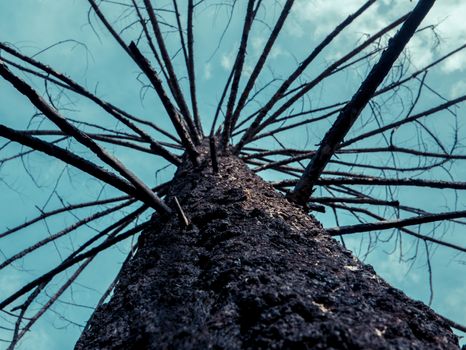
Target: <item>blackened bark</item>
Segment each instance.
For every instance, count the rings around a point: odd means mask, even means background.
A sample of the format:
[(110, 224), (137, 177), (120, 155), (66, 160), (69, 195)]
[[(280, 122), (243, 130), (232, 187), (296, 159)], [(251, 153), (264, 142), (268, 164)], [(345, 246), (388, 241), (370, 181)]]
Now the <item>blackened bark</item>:
[(139, 250), (123, 271), (111, 301), (97, 309), (75, 349), (245, 349), (459, 349), (457, 339), (445, 323), (423, 303), (411, 300), (377, 276), (371, 267), (360, 262), (326, 234), (318, 222), (283, 197), (249, 170), (237, 157), (219, 156), (219, 173), (214, 175), (210, 166), (195, 170), (186, 165), (179, 168), (168, 196), (176, 196), (192, 224), (186, 229), (176, 216), (165, 223), (154, 217), (154, 227), (141, 235)]

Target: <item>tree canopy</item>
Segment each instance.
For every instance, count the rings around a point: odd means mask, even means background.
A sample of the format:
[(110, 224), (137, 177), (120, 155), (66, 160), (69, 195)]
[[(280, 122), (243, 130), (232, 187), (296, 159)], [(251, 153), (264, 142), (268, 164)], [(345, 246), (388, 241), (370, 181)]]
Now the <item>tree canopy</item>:
[[(394, 276), (415, 268), (421, 297), (444, 315), (455, 329), (463, 330), (459, 296), (464, 293), (464, 280), (439, 288), (437, 271), (447, 271), (446, 279), (464, 273), (466, 242), (462, 232), (465, 224), (464, 115), (465, 86), (461, 79), (466, 45), (463, 39), (466, 29), (453, 14), (459, 1), (351, 1), (345, 9), (325, 1), (278, 0), (216, 1), (93, 0), (33, 3), (23, 0), (13, 4), (0, 4), (0, 13), (11, 18), (0, 39), (1, 112), (0, 133), (0, 177), (3, 193), (2, 210), (0, 281), (7, 286), (0, 295), (0, 340), (14, 347), (46, 313), (60, 327), (80, 327), (93, 308), (107, 299), (118, 279), (116, 262), (130, 258), (137, 248), (136, 235), (149, 226), (154, 211), (163, 216), (182, 215), (181, 205), (167, 203), (164, 193), (177, 167), (184, 161), (199, 165), (200, 144), (209, 144), (212, 171), (216, 172), (216, 155), (231, 151), (291, 201), (300, 205), (321, 221), (328, 232), (364, 259), (376, 255), (380, 271), (395, 269)], [(19, 13), (25, 14), (22, 22), (14, 24)]]

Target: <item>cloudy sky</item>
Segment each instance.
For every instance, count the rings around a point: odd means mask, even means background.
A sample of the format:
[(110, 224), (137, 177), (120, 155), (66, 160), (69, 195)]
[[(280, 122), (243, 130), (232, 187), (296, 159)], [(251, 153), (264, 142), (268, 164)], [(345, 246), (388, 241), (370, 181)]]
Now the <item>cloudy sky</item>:
[[(67, 74), (102, 97), (135, 114), (156, 121), (158, 125), (171, 130), (168, 119), (155, 95), (138, 80), (138, 71), (92, 14), (88, 23), (88, 5), (86, 0), (1, 0), (0, 5), (0, 41), (8, 43)], [(38, 213), (36, 206), (49, 209), (59, 204), (59, 197), (50, 195), (55, 188), (67, 202), (92, 199), (102, 190), (99, 184), (76, 171), (65, 169), (63, 163), (38, 155), (26, 158), (24, 162), (12, 162), (0, 168), (0, 194), (0, 230), (17, 224)], [(240, 0), (230, 21), (230, 7), (209, 0), (205, 6), (199, 6), (195, 22), (197, 74), (201, 118), (209, 126), (236, 53), (244, 14), (244, 4)], [(112, 279), (132, 243), (126, 242), (99, 257), (84, 274), (77, 285), (37, 324), (21, 343), (19, 349), (71, 349), (99, 296)], [(259, 83), (263, 85), (273, 78), (280, 79), (292, 70), (301, 59), (339, 23), (364, 2), (360, 0), (298, 0), (283, 31), (273, 50)], [(369, 237), (354, 236), (346, 239), (346, 244), (375, 268), (380, 275), (410, 296), (425, 302), (429, 299), (428, 276), (423, 243), (419, 246), (418, 258), (414, 264), (403, 262), (393, 240), (373, 248)], [(409, 45), (410, 70), (421, 68), (441, 55), (464, 43), (466, 36), (466, 2), (461, 0), (440, 0), (435, 6), (422, 26), (435, 24), (435, 31), (427, 29), (418, 34)], [(465, 276), (466, 259), (438, 246), (432, 252), (434, 296), (432, 306), (437, 312), (466, 325), (466, 282)], [(326, 50), (306, 72), (306, 78), (314, 76), (332, 61), (349, 51), (369, 33), (374, 33), (413, 7), (416, 1), (400, 0), (379, 0)], [(0, 274), (0, 298), (4, 298), (69, 252), (71, 246), (93, 233), (96, 227), (86, 227), (70, 239), (62, 240), (52, 247), (41, 250)], [(423, 110), (441, 103), (441, 97), (453, 98), (466, 93), (465, 69), (466, 55), (465, 51), (443, 62), (428, 74), (426, 81), (439, 95), (427, 91), (417, 108)], [(330, 79), (323, 86), (319, 86), (303, 104), (307, 108), (342, 101), (349, 97), (369, 67), (365, 63)], [(30, 119), (35, 110), (4, 81), (0, 79), (0, 119), (2, 124), (20, 129), (48, 125), (37, 118)], [(403, 190), (396, 195), (407, 203), (435, 211), (443, 211), (449, 208), (465, 209), (466, 203), (465, 194), (436, 190)], [(151, 185), (164, 182), (173, 174), (173, 168), (159, 158), (147, 158), (137, 153), (120, 149), (112, 149), (124, 163)], [(85, 100), (64, 94), (52, 87), (47, 87), (55, 97), (54, 102), (68, 117), (90, 122), (97, 120), (110, 128), (120, 127)], [(260, 15), (261, 21), (255, 24), (246, 62), (244, 77), (248, 75), (267, 38), (270, 23), (278, 17), (281, 1), (263, 0), (264, 6)], [(1, 254), (12, 255), (27, 244), (57, 230), (76, 219), (70, 216), (39, 225), (0, 243)], [(329, 122), (324, 122), (313, 128), (304, 128), (279, 134), (278, 138), (290, 147), (305, 148), (318, 143)], [(120, 29), (132, 23), (133, 17), (127, 15), (124, 6), (106, 3), (102, 8)], [(465, 246), (466, 242), (461, 226), (453, 225), (438, 227), (444, 239)], [(446, 112), (431, 122), (433, 127), (446, 138), (451, 137), (455, 124)], [(449, 171), (457, 181), (466, 181), (466, 170), (458, 166), (450, 166)], [(394, 103), (383, 107), (389, 118), (396, 118), (404, 108)], [(272, 93), (266, 89), (246, 110), (252, 111)], [(460, 141), (465, 139), (464, 108), (459, 110)], [(336, 225), (332, 215), (324, 215), (319, 217), (327, 228)], [(172, 54), (177, 50), (177, 36), (168, 35), (167, 40)], [(399, 142), (409, 143), (412, 137), (408, 130), (398, 133)], [(275, 140), (266, 138), (255, 145), (278, 148)], [(139, 33), (131, 28), (123, 32), (123, 38), (129, 41)], [(445, 173), (435, 171), (422, 175), (445, 180)], [(46, 88), (38, 80), (30, 79), (31, 84), (41, 91)], [(272, 180), (282, 178), (273, 172), (264, 172), (263, 176)], [(179, 54), (174, 60), (176, 69), (184, 69)], [(355, 223), (352, 217), (341, 216), (341, 224)], [(0, 326), (8, 323), (8, 318), (0, 315)], [(101, 226), (116, 219), (118, 215), (100, 222)], [(414, 246), (414, 242), (404, 238), (405, 247)], [(0, 329), (0, 338), (8, 338), (8, 332)], [(359, 130), (368, 125), (361, 122), (354, 127)], [(13, 152), (21, 149), (12, 147), (0, 152)], [(62, 43), (44, 52), (41, 50), (57, 43)], [(109, 196), (115, 193), (106, 188), (103, 193)], [(84, 152), (78, 146), (71, 145), (76, 152)]]

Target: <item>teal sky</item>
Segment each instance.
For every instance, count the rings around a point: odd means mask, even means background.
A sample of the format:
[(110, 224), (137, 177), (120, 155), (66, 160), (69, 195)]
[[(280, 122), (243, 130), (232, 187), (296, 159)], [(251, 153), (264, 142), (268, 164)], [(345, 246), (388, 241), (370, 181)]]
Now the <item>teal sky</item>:
[[(90, 15), (92, 27), (88, 24), (88, 2), (83, 0), (0, 0), (0, 41), (8, 43), (63, 72), (101, 97), (134, 114), (157, 123), (161, 127), (174, 131), (153, 90), (146, 89), (138, 79), (139, 72), (118, 45), (114, 42), (94, 15)], [(0, 232), (38, 214), (38, 208), (51, 209), (60, 206), (60, 198), (69, 203), (116, 195), (117, 191), (107, 188), (76, 170), (65, 168), (63, 163), (41, 155), (32, 155), (0, 166)], [(128, 241), (98, 256), (77, 282), (33, 328), (20, 344), (19, 349), (62, 350), (72, 348), (101, 293), (111, 281), (132, 244)], [(225, 6), (217, 6), (214, 0), (198, 7), (195, 25), (195, 49), (200, 113), (206, 130), (210, 129), (210, 123), (237, 50), (244, 13), (244, 2), (240, 0), (227, 31), (223, 32), (229, 13)], [(260, 87), (273, 78), (284, 78), (328, 32), (364, 2), (360, 0), (327, 1), (323, 0), (298, 0), (259, 80)], [(427, 302), (429, 298), (428, 277), (425, 247), (409, 238), (385, 240), (393, 233), (388, 231), (381, 234), (359, 234), (345, 238), (346, 245), (373, 267), (381, 276), (413, 298)], [(423, 67), (444, 53), (464, 43), (466, 36), (466, 2), (459, 0), (442, 0), (437, 3), (424, 24), (438, 24), (435, 33), (427, 28), (409, 44), (410, 65), (398, 66), (394, 73)], [(466, 257), (444, 248), (430, 246), (434, 293), (432, 308), (459, 323), (466, 324)], [(99, 229), (121, 217), (121, 213), (106, 218), (30, 255), (13, 266), (0, 272), (0, 300), (68, 255), (72, 249)], [(348, 28), (307, 70), (303, 79), (311, 79), (330, 63), (353, 48), (368, 33), (373, 33), (411, 8), (416, 3), (405, 0), (379, 0), (367, 13)], [(466, 94), (466, 52), (462, 52), (429, 71), (421, 97), (413, 114), (444, 102), (440, 96), (452, 98)], [(367, 72), (368, 66), (364, 63), (333, 76), (314, 89), (305, 101), (295, 106), (294, 112), (343, 101), (349, 98)], [(43, 93), (47, 87), (54, 97), (53, 103), (68, 117), (85, 122), (96, 122), (112, 129), (124, 129), (101, 110), (78, 96), (62, 92), (28, 76), (28, 81)], [(400, 202), (434, 212), (466, 209), (465, 193), (448, 190), (416, 189), (404, 187), (395, 191), (394, 195)], [(51, 127), (45, 120), (30, 117), (35, 111), (26, 99), (0, 79), (0, 123), (18, 129)], [(152, 186), (169, 180), (175, 169), (161, 158), (107, 145), (122, 162)], [(77, 218), (70, 215), (41, 223), (0, 241), (0, 261), (36, 241), (73, 223)], [(457, 154), (466, 154), (462, 144), (466, 136), (465, 107), (458, 107), (432, 116), (426, 122), (447, 145), (453, 145), (455, 125), (459, 128)], [(265, 0), (260, 16), (263, 22), (255, 24), (245, 66), (244, 83), (266, 39), (270, 29), (264, 24), (277, 19), (282, 1)], [(278, 134), (277, 139), (291, 148), (314, 149), (333, 119)], [(402, 88), (390, 101), (386, 95), (377, 100), (385, 124), (403, 117), (419, 86), (419, 81), (410, 84), (411, 91)], [(404, 173), (399, 176), (466, 181), (466, 171), (463, 162), (423, 172)], [(465, 246), (464, 226), (451, 223), (444, 225), (425, 225), (420, 232), (435, 235), (447, 241)], [(433, 151), (438, 151), (432, 139), (423, 134), (422, 140), (411, 126), (396, 130), (394, 137), (398, 145), (407, 147), (425, 143)], [(101, 7), (120, 29), (132, 23), (133, 17), (128, 17), (123, 6), (107, 3)], [(367, 109), (351, 132), (353, 136), (376, 127), (376, 123)], [(379, 155), (359, 155), (357, 161), (367, 164), (388, 164), (391, 158)], [(270, 88), (265, 90), (245, 109), (244, 116), (252, 112), (275, 90)], [(332, 211), (318, 216), (326, 228), (336, 226)], [(250, 146), (279, 148), (276, 139), (264, 138)], [(419, 165), (417, 159), (401, 155), (396, 163), (404, 167)], [(0, 159), (21, 150), (19, 146), (12, 145), (0, 150)], [(178, 36), (169, 33), (167, 40), (171, 54), (176, 52)], [(384, 143), (379, 136), (354, 146), (380, 146)], [(378, 198), (386, 198), (386, 188), (370, 188), (370, 194)], [(356, 224), (355, 218), (343, 213), (339, 215), (340, 224)], [(285, 177), (272, 171), (260, 173), (267, 180), (278, 180)], [(381, 176), (380, 171), (354, 167), (353, 172)], [(419, 251), (413, 265), (400, 259), (400, 245), (405, 258)], [(185, 73), (181, 54), (174, 58), (175, 70)], [(131, 28), (122, 33), (127, 42), (139, 34)], [(66, 279), (61, 275), (52, 282), (50, 292)], [(9, 318), (0, 313), (0, 326), (9, 327)], [(69, 148), (88, 157), (86, 151), (73, 143)], [(76, 213), (80, 219), (96, 211), (83, 210)], [(9, 333), (0, 327), (0, 339), (7, 339)], [(340, 164), (332, 164), (330, 169), (344, 171)], [(355, 156), (342, 156), (339, 160), (354, 161)], [(45, 51), (40, 50), (59, 42), (63, 43)], [(161, 8), (172, 1), (159, 1)], [(183, 75), (181, 82), (186, 92), (186, 80)], [(385, 175), (393, 178), (395, 173), (388, 171)], [(393, 212), (387, 211), (386, 216), (393, 219)], [(37, 302), (43, 303), (47, 296), (43, 295)], [(459, 116), (456, 125), (453, 111)], [(185, 0), (178, 0), (184, 9)], [(0, 350), (7, 347), (0, 341)]]

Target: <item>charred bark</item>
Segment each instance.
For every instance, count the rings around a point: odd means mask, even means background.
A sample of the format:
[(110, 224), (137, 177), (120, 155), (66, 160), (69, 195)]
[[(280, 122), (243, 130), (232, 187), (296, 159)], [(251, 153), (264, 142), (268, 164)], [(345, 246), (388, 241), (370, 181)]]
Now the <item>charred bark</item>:
[(252, 172), (236, 156), (218, 156), (219, 174), (212, 173), (209, 153), (205, 151), (203, 167), (193, 169), (188, 161), (180, 167), (170, 188), (168, 198), (177, 197), (190, 222), (188, 228), (175, 216), (164, 221), (155, 216), (152, 228), (141, 234), (137, 253), (123, 269), (111, 300), (97, 309), (76, 346), (76, 350), (89, 349), (458, 349), (458, 342), (446, 323), (424, 304), (410, 299), (377, 276), (371, 266), (362, 264), (328, 235), (317, 221), (286, 199)]

